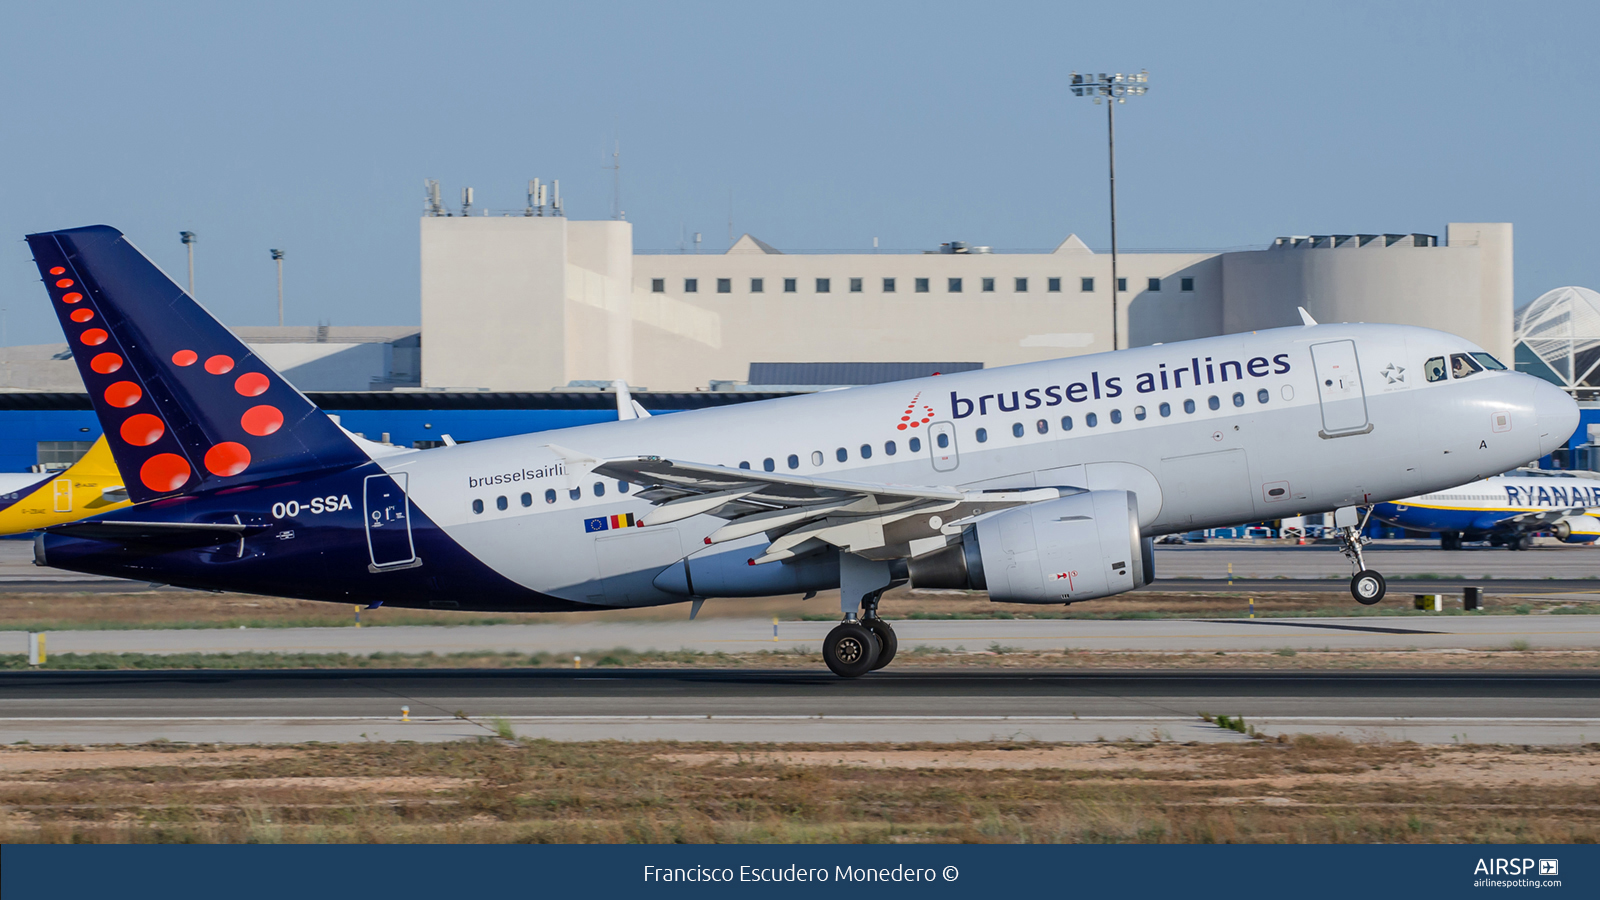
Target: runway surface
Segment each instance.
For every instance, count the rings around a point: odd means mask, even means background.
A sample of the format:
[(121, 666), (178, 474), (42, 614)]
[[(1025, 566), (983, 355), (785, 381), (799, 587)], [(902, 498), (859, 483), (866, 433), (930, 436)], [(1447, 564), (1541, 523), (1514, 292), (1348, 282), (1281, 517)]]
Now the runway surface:
[[(1507, 649), (1519, 641), (1534, 649), (1600, 649), (1600, 615), (1439, 615), (1401, 617), (1123, 620), (1043, 619), (893, 620), (901, 646), (974, 651), (997, 645), (1027, 649), (1081, 649), (1174, 652), (1305, 650)], [(834, 621), (783, 621), (736, 618), (671, 621), (506, 624), (486, 626), (387, 626), (359, 628), (175, 629), (64, 631), (48, 633), (49, 653), (175, 653), (294, 652), (368, 654), (379, 652), (458, 652), (585, 653), (615, 649), (718, 652), (818, 649)], [(0, 653), (27, 653), (27, 634), (0, 631)]]
[[(500, 716), (520, 735), (564, 740), (625, 739), (842, 742), (847, 741), (1119, 740), (1238, 741), (1245, 737), (1201, 721), (1200, 712), (1242, 717), (1265, 733), (1334, 733), (1358, 739), (1565, 744), (1600, 741), (1600, 674), (1515, 674), (1100, 672), (880, 672), (849, 682), (823, 672), (670, 670), (310, 672), (0, 673), (0, 741), (109, 743), (154, 740), (249, 742), (385, 740), (447, 740), (490, 736)], [(411, 723), (401, 723), (401, 707), (409, 707)]]

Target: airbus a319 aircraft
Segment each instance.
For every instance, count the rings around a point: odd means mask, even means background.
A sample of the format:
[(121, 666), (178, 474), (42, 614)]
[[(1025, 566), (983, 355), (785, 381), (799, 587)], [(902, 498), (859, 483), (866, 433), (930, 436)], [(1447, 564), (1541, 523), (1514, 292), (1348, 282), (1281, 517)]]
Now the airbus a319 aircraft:
[(880, 595), (894, 585), (986, 590), (993, 601), (1061, 605), (1133, 590), (1153, 579), (1151, 536), (1332, 509), (1359, 601), (1380, 600), (1385, 582), (1364, 564), (1356, 507), (1453, 486), (1539, 458), (1567, 439), (1578, 423), (1576, 403), (1549, 383), (1508, 370), (1429, 382), (1415, 376), (1429, 358), (1484, 351), (1453, 335), (1409, 326), (1315, 324), (1250, 333), (572, 428), (374, 458), (166, 277), (115, 229), (99, 225), (27, 237), (135, 506), (43, 532), (35, 542), (40, 565), (200, 588), (404, 607), (527, 611), (614, 608), (841, 589), (842, 622), (824, 640), (824, 658), (836, 674), (854, 677), (887, 664), (897, 651), (893, 629), (876, 614)]
[(41, 475), (37, 473), (0, 474), (0, 535), (20, 534), (53, 525), (72, 521), (129, 506), (129, 499), (104, 436), (94, 442), (84, 456), (66, 470)]
[(1565, 543), (1591, 543), (1600, 538), (1600, 481), (1568, 475), (1502, 475), (1441, 491), (1374, 505), (1372, 515), (1389, 524), (1413, 530), (1440, 532), (1442, 550), (1459, 550), (1463, 541), (1488, 541), (1493, 545), (1515, 550), (1531, 549), (1535, 533), (1549, 532)]

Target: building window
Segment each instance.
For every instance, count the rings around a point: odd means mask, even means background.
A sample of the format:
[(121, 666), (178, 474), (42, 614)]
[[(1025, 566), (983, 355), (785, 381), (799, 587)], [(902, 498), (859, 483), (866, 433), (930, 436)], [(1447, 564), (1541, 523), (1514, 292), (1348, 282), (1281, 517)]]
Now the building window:
[(60, 470), (69, 468), (87, 453), (94, 442), (82, 441), (41, 441), (36, 443), (36, 460), (41, 468), (47, 470)]
[(1195, 288), (1195, 279), (1192, 277), (1182, 277), (1180, 280), (1180, 292), (1194, 292)]
[(995, 279), (991, 277), (986, 277), (981, 279), (981, 290), (984, 292), (994, 292), (995, 288)]
[(1049, 427), (1048, 422), (1044, 418), (1036, 421), (1036, 431), (1040, 434), (1047, 434)]
[(501, 511), (506, 511), (510, 505), (506, 496), (501, 495), (496, 498), (496, 508)]
[(1161, 289), (1161, 279), (1157, 278), (1147, 278), (1147, 290), (1150, 292), (1159, 292)]
[(815, 293), (829, 293), (831, 290), (831, 280), (827, 278), (817, 278), (815, 281)]
[(773, 458), (765, 458), (763, 461), (763, 469), (768, 472), (772, 472), (775, 471), (775, 462)]
[(797, 292), (797, 278), (784, 278), (784, 292), (789, 293)]
[(1028, 292), (1028, 279), (1025, 277), (1018, 277), (1014, 279), (1014, 292), (1021, 293)]
[(836, 457), (837, 461), (842, 463), (848, 461), (848, 452), (846, 448), (841, 447), (836, 449)]
[(474, 499), (472, 502), (472, 509), (475, 514), (482, 514), (484, 510), (484, 502), (480, 499)]
[(872, 455), (872, 448), (870, 444), (863, 444), (859, 449), (860, 456), (864, 459), (869, 459)]
[(912, 437), (908, 442), (909, 450), (914, 453), (920, 452), (921, 444), (920, 438)]
[(811, 461), (814, 466), (821, 466), (824, 461), (824, 457), (821, 451), (813, 451), (811, 454)]
[(1047, 292), (1060, 292), (1062, 280), (1058, 277), (1047, 278)]
[(930, 279), (926, 278), (916, 278), (914, 281), (914, 291), (920, 293), (927, 293), (930, 289)]
[(1061, 420), (1061, 427), (1063, 431), (1070, 431), (1073, 427), (1073, 421), (1071, 416), (1063, 416)]
[(1098, 422), (1098, 417), (1096, 413), (1090, 412), (1085, 415), (1085, 423), (1087, 427), (1093, 428), (1097, 426)]
[(751, 278), (750, 283), (750, 293), (764, 293), (764, 278)]
[(893, 440), (885, 442), (884, 449), (885, 455), (892, 456), (897, 453), (897, 445)]
[(1019, 438), (1023, 437), (1025, 433), (1025, 429), (1022, 423), (1018, 422), (1013, 424), (1012, 429), (1014, 437)]
[(684, 293), (698, 293), (698, 279), (694, 278), (689, 278), (684, 280)]
[(863, 279), (858, 277), (853, 277), (849, 279), (849, 290), (853, 293), (858, 293), (863, 291)]
[(896, 292), (896, 279), (892, 277), (885, 277), (882, 281), (882, 291), (885, 293), (892, 293)]
[(717, 293), (722, 294), (731, 293), (731, 278), (717, 278), (716, 283)]
[(1117, 292), (1127, 292), (1128, 288), (1127, 278), (1123, 277), (1119, 277), (1117, 280)]
[[(986, 442), (988, 438), (987, 429), (980, 427), (976, 430), (975, 437), (977, 442), (982, 443)], [(939, 437), (944, 438), (943, 433)]]
[(795, 454), (790, 454), (787, 459), (788, 468), (793, 469), (798, 469), (800, 464), (799, 456)]
[(1092, 277), (1084, 277), (1080, 279), (1080, 291), (1086, 293), (1091, 293), (1095, 291), (1095, 279)]
[(655, 278), (651, 280), (651, 289), (652, 293), (665, 293), (665, 278)]
[(1215, 395), (1211, 395), (1208, 399), (1208, 405), (1209, 409), (1214, 410), (1220, 409), (1220, 399)]
[(523, 507), (531, 507), (533, 503), (533, 498), (531, 493), (524, 492), (520, 496), (520, 502)]
[(545, 501), (549, 504), (554, 504), (557, 499), (556, 491), (553, 489), (547, 489), (545, 492)]
[(952, 293), (959, 293), (963, 291), (963, 279), (958, 277), (947, 278), (947, 292)]

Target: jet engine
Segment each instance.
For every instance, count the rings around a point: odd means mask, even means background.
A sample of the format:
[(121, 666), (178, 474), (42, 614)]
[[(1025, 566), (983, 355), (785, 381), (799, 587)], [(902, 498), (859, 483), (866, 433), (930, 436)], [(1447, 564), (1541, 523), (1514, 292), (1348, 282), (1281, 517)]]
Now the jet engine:
[(1065, 603), (1108, 596), (1132, 590), (1154, 580), (1153, 542), (1140, 536), (1136, 495), (1127, 491), (1107, 490), (1080, 493), (1011, 509), (979, 519), (963, 531), (959, 541), (909, 561), (909, 574), (914, 588), (986, 589), (992, 601), (1026, 603)]
[(1557, 521), (1551, 528), (1552, 533), (1563, 542), (1572, 543), (1588, 543), (1600, 538), (1600, 518), (1590, 515), (1564, 517)]

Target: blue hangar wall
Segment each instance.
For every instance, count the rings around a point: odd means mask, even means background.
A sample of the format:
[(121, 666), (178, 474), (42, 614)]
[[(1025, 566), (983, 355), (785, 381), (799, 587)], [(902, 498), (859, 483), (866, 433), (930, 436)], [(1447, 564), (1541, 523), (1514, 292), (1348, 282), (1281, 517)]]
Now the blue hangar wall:
[[(615, 420), (615, 396), (610, 393), (459, 393), (389, 392), (307, 393), (312, 402), (339, 419), (343, 427), (377, 441), (386, 433), (393, 444), (410, 447), (422, 442), (439, 442), (446, 433), (459, 443)], [(37, 463), (39, 442), (94, 441), (102, 432), (86, 393), (0, 393), (0, 472), (24, 472)], [(654, 415), (776, 398), (788, 394), (752, 392), (703, 392), (695, 393), (634, 393), (634, 398)]]

